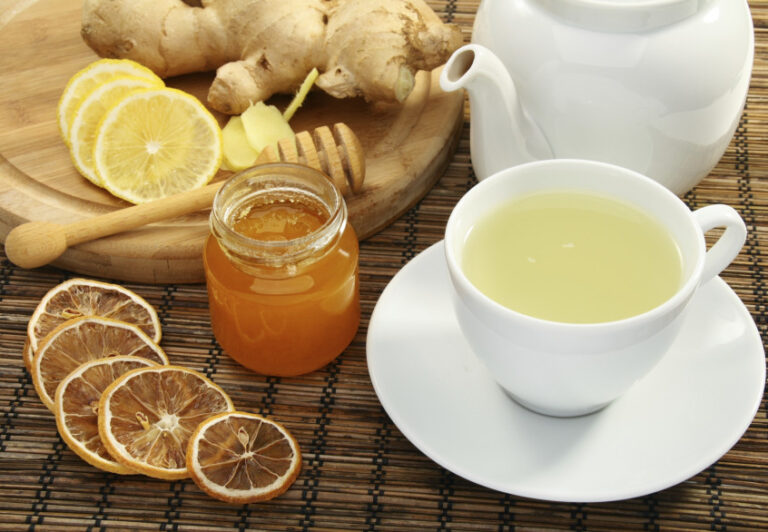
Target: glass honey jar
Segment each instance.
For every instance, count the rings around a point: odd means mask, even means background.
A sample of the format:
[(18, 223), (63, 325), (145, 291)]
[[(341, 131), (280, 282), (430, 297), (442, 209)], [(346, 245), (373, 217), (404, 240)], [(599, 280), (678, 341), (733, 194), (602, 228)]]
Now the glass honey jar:
[(234, 175), (221, 187), (215, 198), (210, 218), (211, 233), (206, 242), (203, 255), (213, 332), (222, 349), (243, 366), (265, 375), (286, 376), (308, 373), (324, 366), (341, 354), (356, 334), (360, 319), (358, 260), (358, 239), (347, 218), (347, 208), (341, 193), (324, 174), (305, 166), (285, 163), (277, 163), (254, 167)]

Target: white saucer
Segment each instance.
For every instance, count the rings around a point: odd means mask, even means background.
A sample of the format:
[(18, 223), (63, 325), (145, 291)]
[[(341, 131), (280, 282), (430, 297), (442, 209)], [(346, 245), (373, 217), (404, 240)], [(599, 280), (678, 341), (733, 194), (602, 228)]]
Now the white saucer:
[(525, 497), (564, 502), (592, 502), (625, 499), (659, 491), (694, 476), (724, 455), (748, 428), (761, 402), (765, 381), (765, 354), (758, 331), (746, 308), (727, 284), (718, 278), (699, 288), (677, 343), (655, 369), (618, 400), (596, 414), (575, 418), (554, 418), (536, 414), (518, 405), (501, 390), (471, 351), (459, 331), (452, 309), (450, 284), (441, 241), (414, 258), (391, 281), (376, 304), (367, 333), (367, 363), (375, 391), (392, 421), (417, 448), (443, 467), (471, 481), (493, 489)]

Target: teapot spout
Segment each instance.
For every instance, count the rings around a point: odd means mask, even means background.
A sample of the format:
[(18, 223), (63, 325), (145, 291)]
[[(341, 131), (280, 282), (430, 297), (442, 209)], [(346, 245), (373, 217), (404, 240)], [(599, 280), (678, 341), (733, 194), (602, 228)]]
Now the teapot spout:
[(470, 107), (470, 147), (473, 167), (477, 178), (481, 180), (505, 168), (535, 160), (553, 158), (553, 153), (545, 137), (538, 126), (529, 117), (520, 103), (516, 88), (506, 68), (499, 58), (488, 49), (478, 44), (468, 44), (456, 50), (449, 59), (441, 72), (440, 85), (443, 90), (449, 92), (461, 89), (468, 90)]

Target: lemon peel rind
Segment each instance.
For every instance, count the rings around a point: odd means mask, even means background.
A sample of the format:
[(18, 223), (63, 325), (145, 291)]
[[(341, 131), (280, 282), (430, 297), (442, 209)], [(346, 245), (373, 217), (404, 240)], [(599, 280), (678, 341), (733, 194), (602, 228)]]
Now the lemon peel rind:
[(22, 350), (22, 356), (25, 367), (30, 374), (32, 369), (33, 353), (31, 348), (31, 344), (29, 336), (26, 337)]

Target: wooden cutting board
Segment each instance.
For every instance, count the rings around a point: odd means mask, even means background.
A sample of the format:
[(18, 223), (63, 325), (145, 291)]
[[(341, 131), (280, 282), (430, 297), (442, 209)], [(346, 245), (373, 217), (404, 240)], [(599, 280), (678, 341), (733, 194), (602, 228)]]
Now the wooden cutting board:
[[(0, 0), (0, 235), (4, 239), (10, 229), (25, 221), (38, 220), (66, 223), (128, 206), (80, 176), (71, 162), (67, 148), (59, 135), (56, 120), (56, 104), (70, 76), (98, 57), (79, 38), (81, 0)], [(358, 195), (347, 197), (350, 219), (361, 239), (380, 231), (422, 198), (440, 177), (455, 149), (463, 119), (463, 94), (441, 92), (437, 72), (419, 72), (414, 91), (403, 104), (369, 104), (361, 100), (337, 100), (314, 90), (290, 123), (297, 132), (345, 121), (359, 137), (366, 153), (367, 175), (364, 188)], [(208, 212), (206, 211), (73, 247), (53, 264), (80, 274), (129, 281), (153, 283), (203, 282), (201, 252), (208, 230)], [(167, 84), (192, 93), (204, 102), (212, 74), (194, 74), (166, 80)], [(290, 98), (279, 97), (269, 102), (282, 107)], [(221, 170), (215, 179), (225, 179), (229, 173)], [(222, 126), (227, 117), (217, 115)]]

